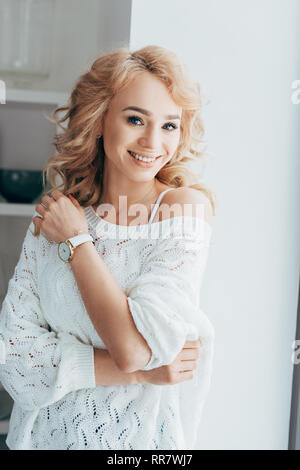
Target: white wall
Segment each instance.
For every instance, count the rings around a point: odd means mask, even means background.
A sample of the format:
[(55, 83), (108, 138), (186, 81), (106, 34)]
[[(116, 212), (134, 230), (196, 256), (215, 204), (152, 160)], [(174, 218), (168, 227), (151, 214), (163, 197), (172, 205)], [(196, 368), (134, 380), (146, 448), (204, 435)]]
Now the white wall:
[(213, 189), (218, 199), (217, 214), (214, 220), (212, 245), (202, 289), (202, 306), (214, 324), (216, 331), (215, 365), (211, 391), (204, 412), (198, 449), (286, 449), (288, 444), (289, 419), (292, 379), (291, 344), (295, 337), (299, 265), (299, 250), (300, 228), (297, 204), (300, 196), (297, 181), (299, 173), (299, 143), (300, 105), (291, 104), (292, 81), (300, 78), (299, 60), (300, 4), (299, 0), (251, 0), (185, 0), (132, 0), (132, 10), (130, 46), (133, 50), (149, 44), (158, 44), (175, 51), (198, 79), (211, 100), (204, 113), (209, 149), (214, 155), (207, 165), (204, 182)]

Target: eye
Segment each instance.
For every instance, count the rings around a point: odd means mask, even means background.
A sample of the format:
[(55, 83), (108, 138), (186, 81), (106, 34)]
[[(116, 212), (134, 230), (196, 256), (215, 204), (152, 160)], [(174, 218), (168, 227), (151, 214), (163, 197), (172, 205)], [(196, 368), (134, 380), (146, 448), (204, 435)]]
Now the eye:
[(132, 121), (136, 120), (141, 121), (141, 119), (135, 116), (129, 116), (128, 118), (128, 122), (131, 122), (129, 123), (134, 124)]
[[(135, 125), (133, 121), (137, 121), (135, 120), (142, 122), (142, 121), (139, 117), (135, 116), (129, 116), (128, 119), (127, 119), (130, 124)], [(175, 124), (171, 123), (166, 123), (164, 127), (167, 126), (172, 126), (172, 129), (167, 129), (167, 130), (171, 131), (169, 130), (174, 130), (178, 128)]]
[(167, 126), (172, 126), (173, 131), (174, 130), (178, 128), (175, 124), (171, 123), (167, 123), (167, 124), (164, 125)]

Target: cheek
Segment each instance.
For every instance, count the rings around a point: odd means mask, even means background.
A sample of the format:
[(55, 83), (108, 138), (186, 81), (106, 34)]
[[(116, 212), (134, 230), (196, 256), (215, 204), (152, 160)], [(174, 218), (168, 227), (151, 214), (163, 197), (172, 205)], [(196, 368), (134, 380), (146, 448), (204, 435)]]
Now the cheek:
[(111, 129), (105, 137), (106, 137), (106, 141), (110, 143), (110, 145), (112, 145), (116, 143), (120, 140), (120, 131), (119, 133), (117, 129)]
[(112, 128), (105, 134), (104, 139), (104, 148), (107, 155), (115, 155), (122, 146), (123, 148), (125, 141), (126, 143), (126, 134), (123, 129), (114, 127), (115, 128)]
[(173, 156), (177, 149), (180, 142), (180, 138), (178, 135), (178, 138), (173, 138), (173, 139), (169, 141), (168, 146), (168, 153)]
[(115, 148), (118, 147), (122, 151), (125, 145), (125, 147), (129, 146), (127, 144), (131, 142), (134, 138), (136, 136), (131, 136), (130, 130), (126, 129), (124, 126), (120, 126), (117, 130), (112, 133), (111, 138), (112, 144)]

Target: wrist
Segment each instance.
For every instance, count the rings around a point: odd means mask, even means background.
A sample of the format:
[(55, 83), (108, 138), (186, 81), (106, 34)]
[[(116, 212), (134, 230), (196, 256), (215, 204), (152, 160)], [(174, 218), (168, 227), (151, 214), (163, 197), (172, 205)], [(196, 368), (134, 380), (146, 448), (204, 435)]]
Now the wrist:
[(136, 384), (140, 384), (145, 383), (147, 382), (145, 378), (145, 371), (139, 370), (138, 370), (133, 373), (135, 375), (134, 382)]
[(88, 228), (88, 227), (83, 229), (79, 229), (73, 230), (73, 235), (70, 237), (68, 238), (82, 234), (87, 234), (89, 233)]
[(73, 257), (72, 258), (69, 262), (70, 266), (75, 265), (77, 260), (80, 259), (81, 255), (86, 253), (93, 248), (94, 248), (94, 243), (91, 241), (87, 241), (78, 246), (74, 249)]

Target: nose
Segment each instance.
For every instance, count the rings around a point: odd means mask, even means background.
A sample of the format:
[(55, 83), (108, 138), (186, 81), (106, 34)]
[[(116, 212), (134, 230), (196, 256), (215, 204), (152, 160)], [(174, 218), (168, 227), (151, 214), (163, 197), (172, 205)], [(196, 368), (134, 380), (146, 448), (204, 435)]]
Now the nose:
[(161, 147), (161, 138), (160, 129), (154, 126), (152, 126), (144, 130), (143, 134), (140, 136), (139, 141), (139, 145), (150, 152), (150, 154), (152, 150), (155, 153), (160, 151)]

